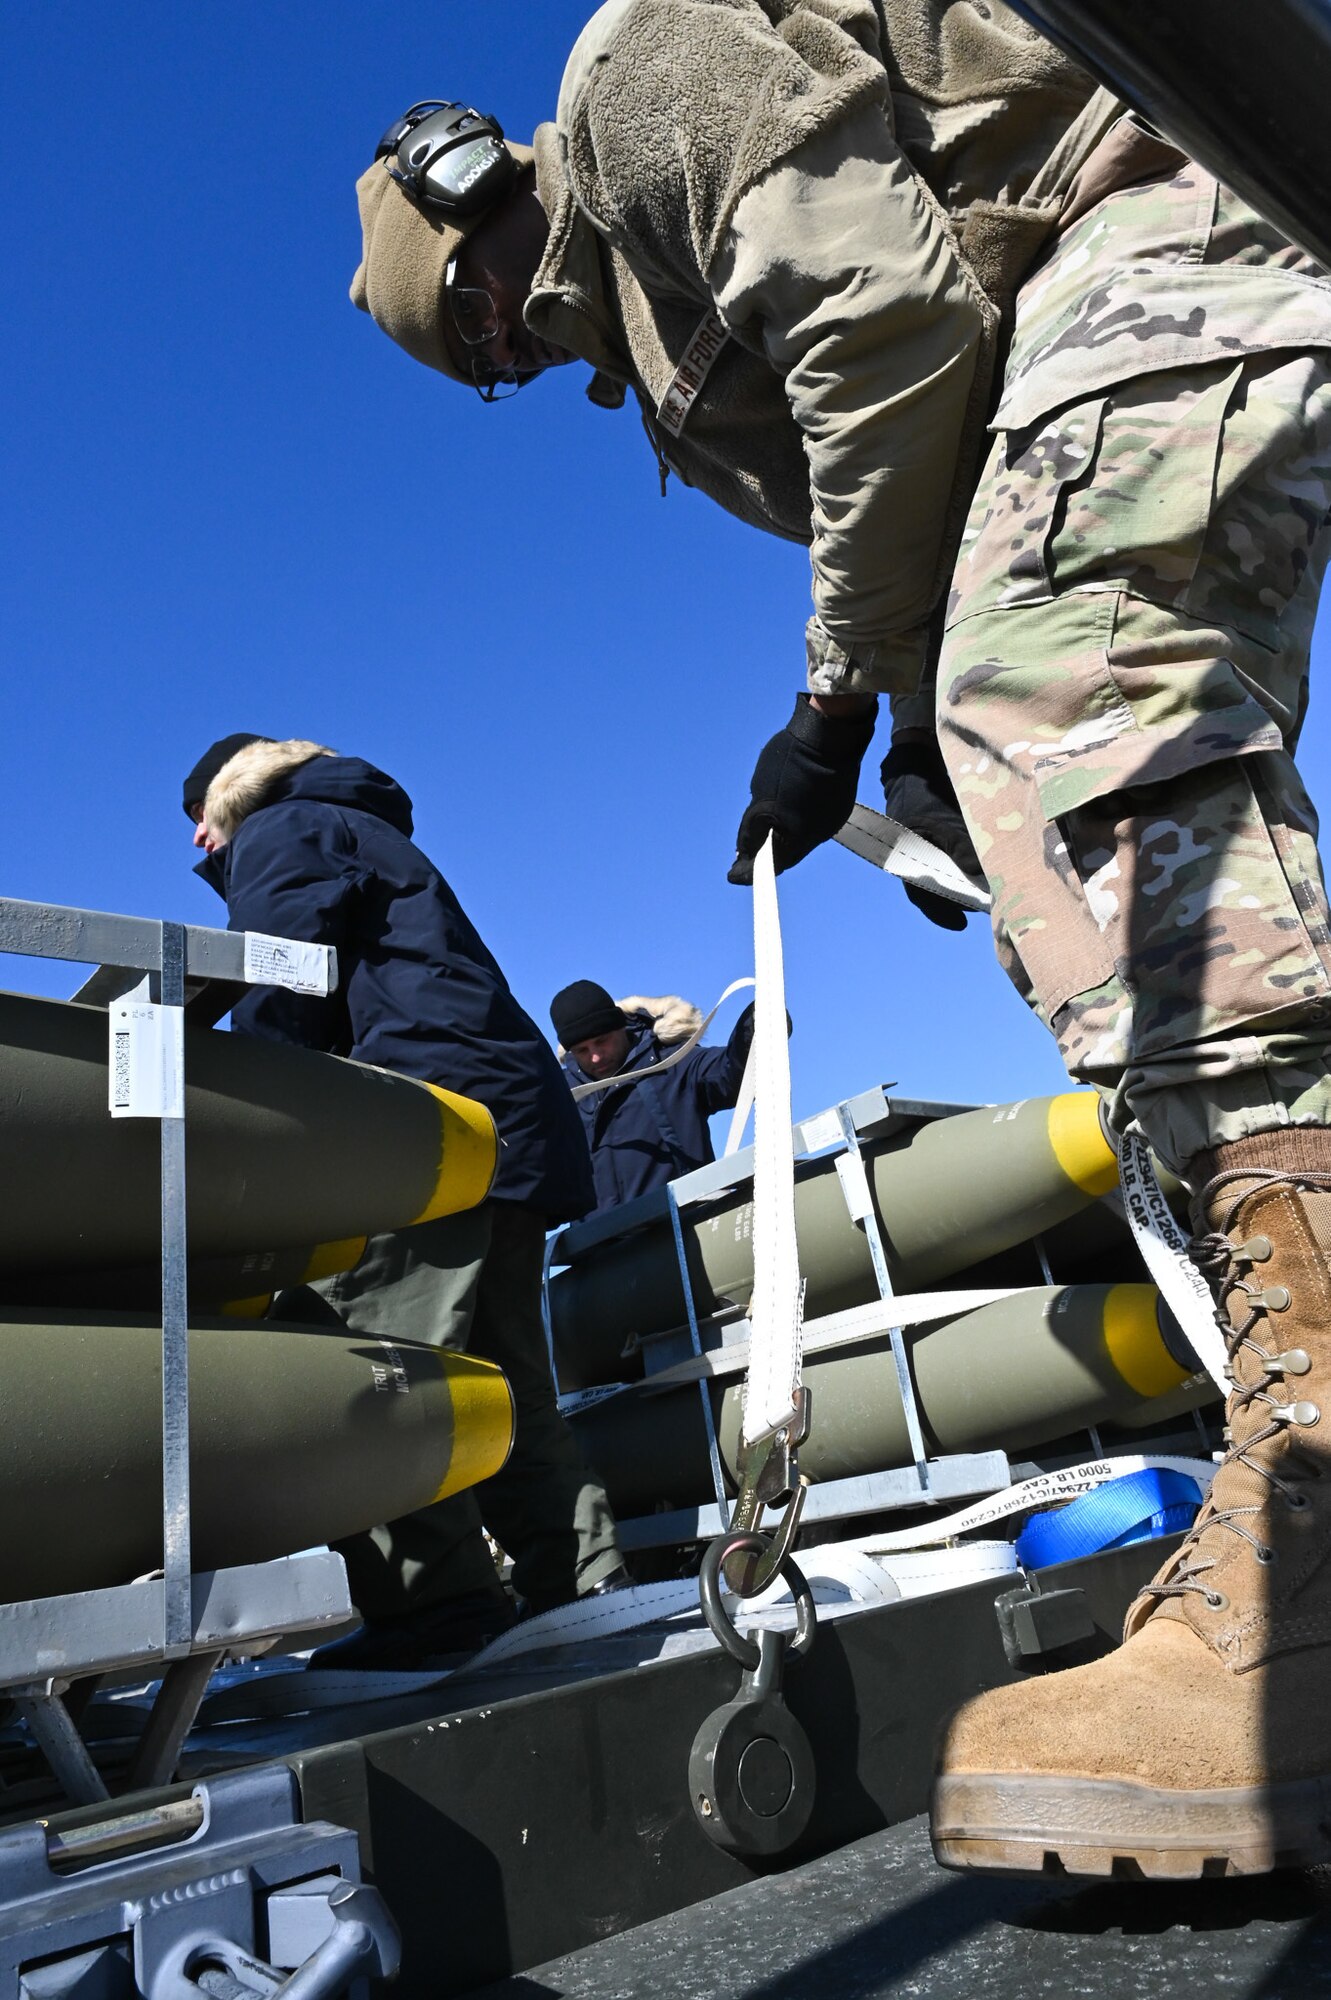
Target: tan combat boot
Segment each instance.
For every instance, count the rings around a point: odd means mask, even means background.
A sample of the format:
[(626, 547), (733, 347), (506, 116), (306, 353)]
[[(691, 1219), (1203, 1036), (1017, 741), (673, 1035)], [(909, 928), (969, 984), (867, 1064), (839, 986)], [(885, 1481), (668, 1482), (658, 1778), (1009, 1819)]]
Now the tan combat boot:
[(1122, 1648), (1099, 1662), (992, 1691), (966, 1704), (952, 1720), (941, 1754), (931, 1813), (934, 1854), (945, 1866), (1167, 1878), (1252, 1873), (1331, 1860), (1331, 1487), (1323, 1483), (1331, 1464), (1331, 1131), (1297, 1129), (1228, 1145), (1210, 1158), (1217, 1171), (1195, 1204), (1193, 1254), (1215, 1286), (1230, 1359), (1227, 1452), (1190, 1537), (1130, 1608)]

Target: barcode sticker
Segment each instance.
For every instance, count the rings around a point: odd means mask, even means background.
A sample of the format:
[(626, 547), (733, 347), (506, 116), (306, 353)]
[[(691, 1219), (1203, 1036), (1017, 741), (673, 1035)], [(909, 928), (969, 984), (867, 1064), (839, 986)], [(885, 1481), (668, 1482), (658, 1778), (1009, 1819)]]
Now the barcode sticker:
[(109, 1107), (112, 1117), (180, 1118), (184, 1116), (184, 1069), (183, 1010), (130, 999), (109, 1007)]
[(248, 983), (279, 986), (298, 993), (324, 996), (330, 992), (333, 955), (331, 947), (246, 931), (244, 949), (244, 974)]

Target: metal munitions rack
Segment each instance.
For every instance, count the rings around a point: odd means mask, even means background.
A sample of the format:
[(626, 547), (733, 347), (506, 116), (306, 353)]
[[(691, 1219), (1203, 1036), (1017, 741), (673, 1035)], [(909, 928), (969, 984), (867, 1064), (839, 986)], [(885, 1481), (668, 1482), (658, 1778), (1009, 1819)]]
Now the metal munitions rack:
[[(796, 1159), (836, 1147), (836, 1170), (850, 1219), (865, 1232), (880, 1302), (805, 1325), (805, 1355), (834, 1345), (886, 1335), (890, 1344), (913, 1458), (910, 1467), (816, 1484), (808, 1490), (801, 1517), (805, 1523), (959, 1500), (998, 1491), (1012, 1483), (1010, 1464), (1004, 1452), (960, 1453), (928, 1458), (904, 1336), (893, 1315), (894, 1288), (861, 1149), (863, 1141), (884, 1137), (908, 1124), (954, 1115), (974, 1106), (892, 1097), (878, 1086), (793, 1126)], [(739, 1314), (725, 1321), (712, 1314), (706, 1343), (687, 1264), (681, 1214), (752, 1182), (753, 1152), (750, 1146), (671, 1182), (664, 1192), (687, 1317), (687, 1327), (640, 1340), (645, 1379), (626, 1390), (595, 1390), (561, 1399), (565, 1408), (615, 1393), (651, 1394), (689, 1379), (697, 1379), (715, 1494), (713, 1504), (618, 1522), (621, 1545), (627, 1550), (709, 1539), (729, 1528), (730, 1511), (709, 1389), (718, 1376), (741, 1373), (747, 1362), (749, 1322)], [(625, 1229), (614, 1210), (575, 1226), (580, 1254)], [(641, 1221), (660, 1218), (660, 1206), (645, 1196)], [(557, 1236), (547, 1248), (546, 1276), (559, 1260)]]
[(0, 951), (91, 964), (98, 968), (73, 997), (82, 1003), (109, 1006), (133, 998), (160, 1064), (146, 1107), (119, 1114), (157, 1116), (161, 1123), (163, 1574), (121, 1586), (0, 1606), (0, 1691), (14, 1699), (63, 1788), (76, 1803), (94, 1803), (110, 1796), (64, 1700), (73, 1680), (122, 1668), (165, 1664), (165, 1675), (128, 1778), (133, 1788), (169, 1782), (213, 1668), (230, 1647), (262, 1650), (285, 1633), (341, 1623), (353, 1616), (342, 1558), (322, 1549), (275, 1561), (194, 1574), (190, 1554), (184, 1023), (212, 1026), (250, 983), (298, 983), (316, 953), (325, 991), (336, 985), (336, 955), (325, 947), (0, 897)]

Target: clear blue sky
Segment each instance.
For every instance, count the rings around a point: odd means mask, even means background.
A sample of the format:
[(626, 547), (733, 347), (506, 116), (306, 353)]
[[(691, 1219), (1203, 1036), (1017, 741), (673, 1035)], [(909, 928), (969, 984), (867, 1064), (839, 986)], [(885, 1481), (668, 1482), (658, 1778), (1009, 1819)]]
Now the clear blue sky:
[[(99, 5), (7, 8), (0, 43), (8, 244), (4, 271), (9, 461), (2, 498), (7, 565), (0, 887), (10, 895), (218, 923), (223, 907), (193, 876), (178, 783), (207, 741), (237, 728), (314, 737), (376, 761), (414, 795), (419, 832), (542, 1028), (554, 989), (588, 975), (619, 991), (682, 992), (704, 1006), (751, 962), (749, 897), (724, 882), (754, 754), (802, 685), (807, 559), (673, 484), (666, 502), (635, 414), (592, 409), (577, 366), (490, 410), (397, 352), (346, 299), (359, 244), (353, 185), (388, 120), (422, 95), (469, 97), (524, 139), (552, 111), (564, 57), (593, 0), (374, 8), (341, 0)], [(918, 1095), (1000, 1099), (1060, 1087), (1057, 1056), (1000, 975), (976, 919), (962, 938), (939, 933), (908, 909), (897, 887), (839, 849), (825, 849), (782, 881), (797, 1112), (889, 1079)], [(64, 994), (76, 981), (69, 969), (6, 960), (4, 982)], [(1327, 795), (1317, 703), (1306, 767), (1315, 796)], [(875, 801), (875, 751), (860, 794)]]

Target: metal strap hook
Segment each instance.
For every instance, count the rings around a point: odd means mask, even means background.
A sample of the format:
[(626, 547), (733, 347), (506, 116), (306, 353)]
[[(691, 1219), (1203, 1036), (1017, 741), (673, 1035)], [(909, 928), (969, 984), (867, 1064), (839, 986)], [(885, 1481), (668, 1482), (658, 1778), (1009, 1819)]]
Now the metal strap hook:
[(811, 1409), (811, 1393), (801, 1385), (795, 1396), (796, 1412), (794, 1419), (768, 1432), (751, 1444), (741, 1444), (739, 1459), (741, 1488), (730, 1525), (735, 1534), (743, 1534), (760, 1529), (766, 1509), (785, 1499), (787, 1503), (777, 1525), (765, 1538), (769, 1546), (757, 1552), (734, 1547), (724, 1559), (725, 1580), (733, 1594), (745, 1598), (759, 1595), (773, 1579), (793, 1549), (809, 1481), (797, 1471), (796, 1450), (808, 1435)]

